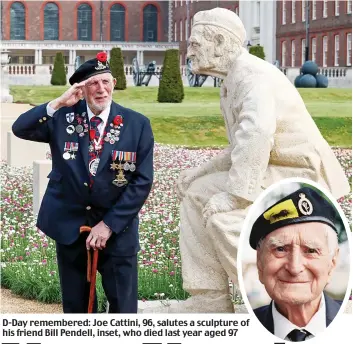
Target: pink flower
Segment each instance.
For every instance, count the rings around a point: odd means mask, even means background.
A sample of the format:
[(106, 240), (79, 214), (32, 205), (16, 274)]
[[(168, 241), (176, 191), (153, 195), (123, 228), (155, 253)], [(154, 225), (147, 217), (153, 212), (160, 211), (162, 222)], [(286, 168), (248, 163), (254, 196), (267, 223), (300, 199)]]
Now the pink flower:
[(175, 274), (174, 270), (173, 272), (172, 270), (170, 273), (170, 276), (174, 276)]
[(157, 273), (158, 271), (158, 269), (153, 269), (152, 271), (153, 273)]
[(42, 262), (43, 265), (46, 265), (47, 264), (47, 260), (45, 259), (43, 259)]

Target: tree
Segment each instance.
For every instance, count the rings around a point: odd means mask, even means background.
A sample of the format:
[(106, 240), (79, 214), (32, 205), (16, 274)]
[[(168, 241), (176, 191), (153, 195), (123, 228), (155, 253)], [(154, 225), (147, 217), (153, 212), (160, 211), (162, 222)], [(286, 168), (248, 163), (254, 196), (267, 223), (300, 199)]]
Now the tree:
[(124, 63), (122, 53), (120, 48), (112, 48), (111, 53), (110, 64), (110, 68), (113, 76), (117, 81), (115, 86), (114, 89), (118, 90), (122, 90), (126, 89), (127, 85), (126, 84), (126, 78), (124, 70)]
[(66, 73), (64, 59), (63, 55), (61, 52), (57, 52), (55, 58), (53, 72), (52, 70), (51, 83), (53, 85), (66, 85), (67, 82), (66, 77)]
[(158, 92), (158, 101), (160, 102), (179, 103), (183, 101), (184, 95), (184, 91), (183, 84), (180, 71), (179, 60), (179, 49), (170, 49), (165, 52), (164, 64), (163, 64), (162, 77), (160, 81)]
[(265, 55), (263, 46), (258, 45), (256, 46), (251, 46), (249, 50), (249, 53), (254, 55), (264, 60), (265, 59)]

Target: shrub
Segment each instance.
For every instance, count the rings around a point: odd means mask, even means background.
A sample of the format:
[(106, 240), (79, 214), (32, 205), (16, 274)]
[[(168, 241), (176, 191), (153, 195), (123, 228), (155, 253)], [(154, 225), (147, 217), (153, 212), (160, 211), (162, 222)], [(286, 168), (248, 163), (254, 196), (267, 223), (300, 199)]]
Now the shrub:
[(259, 57), (259, 58), (264, 60), (265, 59), (265, 55), (263, 46), (258, 45), (256, 46), (251, 46), (249, 50), (249, 53), (258, 57)]
[(118, 90), (122, 90), (126, 89), (127, 85), (126, 84), (126, 77), (124, 71), (124, 63), (122, 53), (120, 48), (114, 48), (111, 50), (110, 67), (113, 76), (117, 81), (115, 86), (114, 89)]
[(66, 79), (66, 75), (64, 59), (63, 55), (61, 52), (57, 52), (55, 58), (53, 72), (52, 70), (51, 83), (53, 85), (66, 85), (67, 81)]
[(165, 52), (164, 64), (163, 64), (162, 77), (160, 81), (158, 92), (158, 102), (177, 103), (183, 102), (184, 94), (184, 90), (181, 76), (180, 72), (179, 59), (179, 49), (170, 49)]

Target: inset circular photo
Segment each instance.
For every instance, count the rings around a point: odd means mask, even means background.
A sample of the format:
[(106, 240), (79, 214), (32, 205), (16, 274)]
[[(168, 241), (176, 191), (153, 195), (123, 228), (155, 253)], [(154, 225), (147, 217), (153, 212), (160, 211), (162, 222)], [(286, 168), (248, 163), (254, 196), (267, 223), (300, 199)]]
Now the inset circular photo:
[(345, 308), (351, 292), (350, 275), (350, 250), (351, 230), (343, 212), (334, 197), (316, 183), (302, 178), (291, 178), (271, 186), (260, 195), (248, 212), (241, 235), (238, 256), (239, 285), (250, 314), (254, 314), (261, 324), (271, 333), (280, 339), (291, 341), (304, 341), (319, 336)]

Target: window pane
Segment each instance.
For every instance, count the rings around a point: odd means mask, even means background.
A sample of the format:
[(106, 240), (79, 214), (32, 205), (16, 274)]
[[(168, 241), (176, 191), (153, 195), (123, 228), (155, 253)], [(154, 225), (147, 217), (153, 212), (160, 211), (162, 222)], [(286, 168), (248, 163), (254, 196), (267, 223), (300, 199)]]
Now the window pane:
[(44, 40), (58, 40), (59, 38), (59, 13), (57, 5), (53, 3), (49, 3), (45, 6), (44, 13)]
[(86, 4), (83, 4), (79, 6), (77, 16), (77, 22), (78, 40), (84, 40), (88, 41), (92, 40), (92, 10), (90, 6)]
[(113, 5), (110, 11), (110, 29), (111, 27), (110, 37), (111, 41), (124, 41), (125, 39), (125, 9), (122, 5), (118, 4), (114, 4), (116, 5)]
[(25, 38), (25, 9), (23, 4), (18, 2), (14, 2), (11, 6), (10, 15), (11, 24), (10, 25), (10, 39), (13, 40), (24, 40)]
[(143, 40), (146, 41), (151, 41), (156, 42), (158, 37), (157, 36), (158, 19), (158, 15), (157, 8), (153, 5), (148, 5), (144, 8), (143, 31)]

